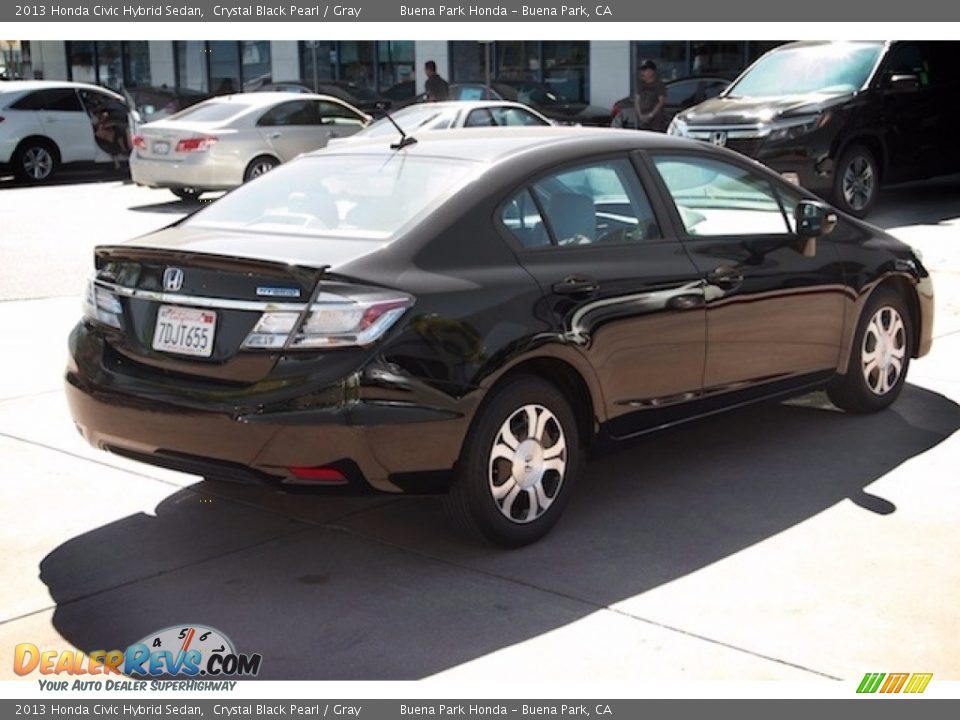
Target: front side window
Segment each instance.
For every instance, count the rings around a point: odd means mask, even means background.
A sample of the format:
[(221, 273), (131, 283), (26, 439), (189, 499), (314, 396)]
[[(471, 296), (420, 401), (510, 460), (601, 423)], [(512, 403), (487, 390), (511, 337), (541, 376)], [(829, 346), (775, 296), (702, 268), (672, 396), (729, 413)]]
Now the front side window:
[(791, 233), (781, 201), (770, 181), (742, 167), (713, 159), (688, 156), (654, 156), (654, 162), (674, 202), (687, 233), (696, 236), (775, 235)]
[(631, 164), (626, 159), (616, 159), (564, 170), (548, 176), (534, 183), (532, 191), (543, 211), (554, 243), (559, 246), (633, 242), (660, 238), (660, 232), (650, 205)]
[(530, 112), (519, 108), (509, 107), (494, 107), (489, 109), (498, 126), (541, 126), (549, 124), (544, 120)]
[(330, 125), (344, 125), (359, 126), (363, 124), (364, 118), (358, 115), (346, 107), (337, 103), (326, 101), (314, 101), (317, 108), (317, 113), (321, 124)]

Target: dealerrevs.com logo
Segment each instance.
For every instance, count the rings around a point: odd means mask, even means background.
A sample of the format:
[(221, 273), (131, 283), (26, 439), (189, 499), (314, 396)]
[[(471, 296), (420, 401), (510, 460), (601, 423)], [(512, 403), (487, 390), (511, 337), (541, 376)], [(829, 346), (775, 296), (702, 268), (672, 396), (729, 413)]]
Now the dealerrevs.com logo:
[(33, 643), (23, 643), (16, 645), (14, 655), (14, 673), (23, 676), (38, 670), (42, 675), (119, 675), (150, 678), (177, 676), (182, 677), (254, 677), (260, 672), (262, 655), (238, 653), (233, 644), (222, 632), (207, 626), (193, 624), (169, 627), (147, 636), (123, 650), (99, 650), (87, 654), (77, 651), (42, 651)]
[(923, 693), (933, 676), (933, 673), (871, 673), (867, 672), (863, 678), (857, 690), (857, 694), (871, 694), (875, 693), (890, 694), (902, 693), (909, 694), (918, 694)]

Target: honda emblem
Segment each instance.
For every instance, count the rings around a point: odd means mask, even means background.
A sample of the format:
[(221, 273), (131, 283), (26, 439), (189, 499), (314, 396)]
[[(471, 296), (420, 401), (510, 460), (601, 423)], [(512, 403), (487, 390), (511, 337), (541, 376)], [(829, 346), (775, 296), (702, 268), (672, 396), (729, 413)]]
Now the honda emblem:
[(163, 276), (163, 290), (169, 292), (177, 292), (183, 287), (184, 273), (180, 268), (173, 267), (169, 267), (165, 269)]

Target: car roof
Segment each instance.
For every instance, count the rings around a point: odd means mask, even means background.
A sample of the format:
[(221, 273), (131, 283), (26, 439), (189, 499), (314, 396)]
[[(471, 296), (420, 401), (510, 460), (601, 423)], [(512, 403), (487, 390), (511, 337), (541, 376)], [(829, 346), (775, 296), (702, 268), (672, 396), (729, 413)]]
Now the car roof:
[(72, 81), (46, 80), (15, 80), (0, 83), (0, 92), (26, 92), (43, 89), (66, 88), (87, 89), (103, 92), (122, 100), (122, 96), (110, 89), (92, 84)]
[(357, 137), (355, 142), (333, 145), (308, 155), (390, 155), (401, 151), (410, 157), (434, 157), (493, 164), (521, 155), (528, 157), (541, 156), (562, 162), (565, 156), (573, 158), (585, 155), (646, 149), (685, 149), (696, 148), (709, 151), (710, 146), (698, 141), (658, 133), (602, 128), (591, 128), (563, 126), (540, 126), (523, 128), (467, 129), (452, 129), (436, 132), (412, 133), (418, 141), (399, 151), (391, 148), (392, 138), (388, 136), (365, 138)]
[(258, 108), (278, 104), (286, 101), (319, 100), (331, 102), (349, 107), (361, 115), (367, 115), (363, 111), (351, 105), (343, 99), (328, 95), (311, 93), (293, 92), (266, 91), (262, 92), (241, 93), (213, 96), (203, 101), (236, 104)]
[(853, 45), (875, 45), (880, 46), (885, 45), (887, 41), (871, 40), (855, 40), (851, 41), (823, 40), (806, 40), (790, 42), (773, 48), (768, 52), (773, 52), (784, 49), (788, 49), (846, 44)]
[(453, 100), (412, 104), (391, 113), (395, 114), (402, 111), (406, 111), (414, 109), (421, 109), (458, 110), (479, 108), (500, 107), (513, 107), (527, 111), (532, 111), (536, 114), (540, 115), (529, 106), (522, 103), (506, 100), (497, 100)]

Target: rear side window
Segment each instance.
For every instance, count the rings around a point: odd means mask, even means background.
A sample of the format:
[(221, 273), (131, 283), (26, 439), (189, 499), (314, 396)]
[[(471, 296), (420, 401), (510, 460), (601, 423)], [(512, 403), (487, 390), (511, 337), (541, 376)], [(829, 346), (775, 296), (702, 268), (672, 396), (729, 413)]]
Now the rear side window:
[(321, 123), (327, 125), (348, 125), (359, 126), (363, 124), (364, 118), (358, 115), (346, 107), (337, 103), (326, 101), (315, 101), (317, 105), (319, 118)]
[(74, 88), (55, 88), (36, 91), (25, 96), (12, 105), (12, 109), (55, 111), (81, 112), (82, 108)]
[(297, 100), (283, 103), (267, 111), (258, 122), (258, 126), (291, 126), (314, 125), (318, 124), (319, 120), (316, 103), (308, 100)]
[(687, 233), (696, 236), (778, 235), (791, 233), (791, 229), (774, 188), (769, 180), (742, 167), (713, 159), (687, 156), (654, 156), (654, 162), (676, 206)]
[(488, 127), (496, 125), (489, 110), (484, 108), (471, 111), (467, 117), (464, 126), (468, 128), (483, 127)]
[(544, 214), (554, 243), (558, 246), (634, 242), (661, 238), (661, 234), (650, 204), (631, 164), (625, 159), (616, 159), (564, 170), (543, 178), (535, 183), (531, 189)]
[(551, 241), (544, 225), (543, 220), (529, 190), (525, 188), (514, 196), (505, 204), (501, 213), (501, 219), (504, 225), (524, 248), (533, 248), (551, 246)]

